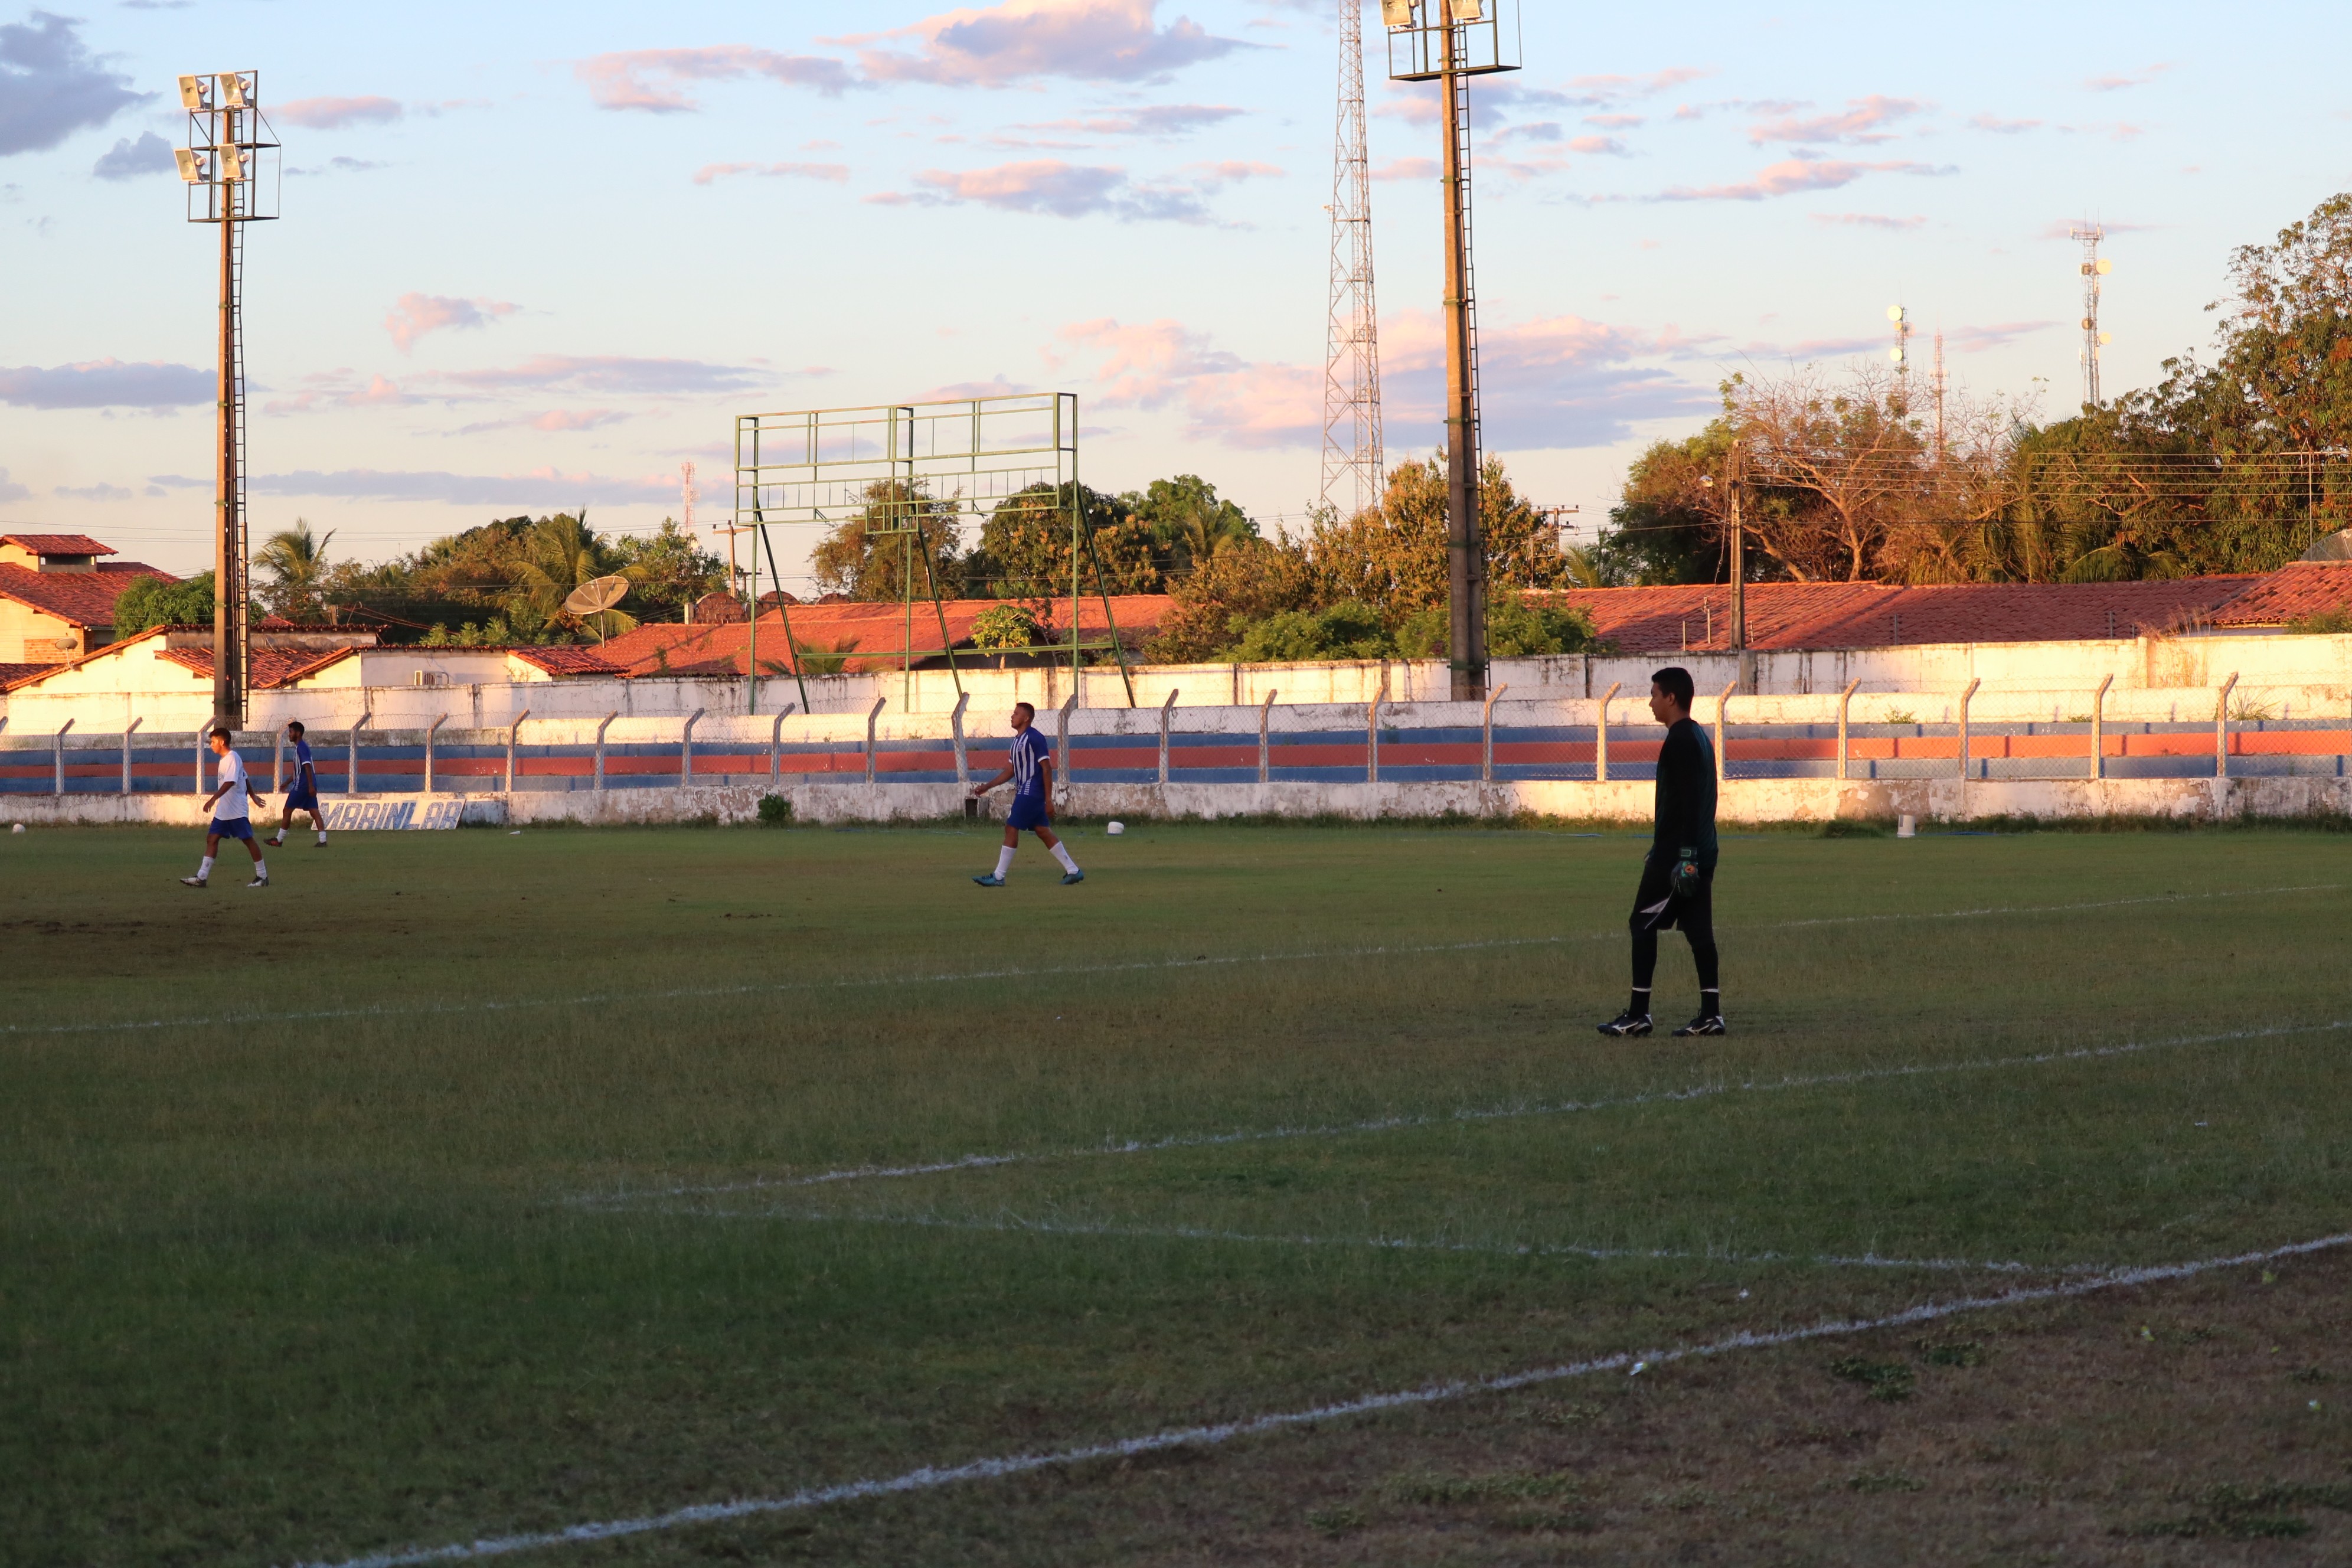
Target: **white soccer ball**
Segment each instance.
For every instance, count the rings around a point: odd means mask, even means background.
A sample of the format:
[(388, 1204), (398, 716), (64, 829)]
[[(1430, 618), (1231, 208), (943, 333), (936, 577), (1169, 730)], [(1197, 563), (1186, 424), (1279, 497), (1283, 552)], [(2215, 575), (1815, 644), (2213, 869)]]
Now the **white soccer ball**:
[(1125, 826), (1123, 823), (1118, 821), (1110, 821), (1107, 826), (1107, 833), (1113, 836), (1123, 835), (1125, 831)]
[(27, 830), (23, 823), (19, 822), (13, 825), (11, 831), (15, 834), (23, 834)]

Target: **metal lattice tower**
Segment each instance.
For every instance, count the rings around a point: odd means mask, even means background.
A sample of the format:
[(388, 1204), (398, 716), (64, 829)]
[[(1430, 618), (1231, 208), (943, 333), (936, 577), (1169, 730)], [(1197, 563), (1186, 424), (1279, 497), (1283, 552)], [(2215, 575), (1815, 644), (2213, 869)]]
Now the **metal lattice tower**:
[(1339, 0), (1339, 49), (1331, 222), (1324, 445), (1320, 494), (1324, 502), (1353, 515), (1379, 503), (1385, 482), (1360, 0)]
[(2097, 257), (2098, 247), (2105, 237), (2103, 225), (2095, 224), (2072, 229), (2070, 237), (2083, 245), (2083, 259), (2079, 267), (2084, 287), (2084, 311), (2080, 325), (2084, 338), (2081, 356), (2084, 377), (2084, 401), (2085, 406), (2095, 408), (2102, 405), (2100, 380), (2100, 351), (2110, 339), (2099, 330), (2098, 316), (2102, 278), (2112, 270), (2112, 262)]

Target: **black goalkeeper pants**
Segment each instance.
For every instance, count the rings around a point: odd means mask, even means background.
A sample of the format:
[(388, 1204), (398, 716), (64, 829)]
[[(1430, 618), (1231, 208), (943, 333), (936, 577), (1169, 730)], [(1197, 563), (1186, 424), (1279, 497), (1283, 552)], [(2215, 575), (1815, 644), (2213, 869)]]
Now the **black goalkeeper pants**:
[(1671, 889), (1671, 862), (1662, 867), (1654, 860), (1646, 864), (1629, 923), (1632, 934), (1633, 987), (1643, 990), (1651, 988), (1657, 962), (1659, 931), (1670, 928), (1681, 928), (1690, 944), (1702, 991), (1719, 990), (1718, 954), (1712, 926), (1711, 896), (1714, 868), (1702, 868), (1700, 889), (1689, 896), (1676, 896)]

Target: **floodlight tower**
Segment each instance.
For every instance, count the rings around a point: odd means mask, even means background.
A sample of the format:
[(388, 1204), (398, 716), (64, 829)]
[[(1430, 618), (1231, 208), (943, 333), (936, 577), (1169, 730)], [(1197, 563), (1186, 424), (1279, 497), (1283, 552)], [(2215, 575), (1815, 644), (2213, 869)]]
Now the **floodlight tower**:
[(246, 512), (245, 385), (242, 321), (244, 226), (248, 223), (277, 218), (278, 172), (273, 155), (278, 146), (258, 105), (257, 71), (246, 70), (179, 77), (178, 92), (188, 117), (187, 145), (174, 154), (185, 187), (188, 221), (219, 225), (215, 470), (215, 722), (236, 729), (246, 721), (249, 664), (247, 636), (250, 542)]
[[(1384, 468), (1360, 0), (1339, 0), (1339, 98), (1332, 201), (1325, 419), (1321, 499), (1328, 505), (1347, 505), (1350, 516), (1378, 503), (1384, 486)], [(1334, 502), (1335, 492), (1346, 493), (1347, 500)]]
[(2102, 279), (2112, 271), (2112, 261), (2097, 255), (2098, 247), (2105, 237), (2103, 226), (2095, 223), (2073, 228), (2069, 237), (2082, 244), (2084, 252), (2079, 269), (2084, 281), (2084, 312), (2080, 324), (2084, 338), (2081, 357), (2084, 374), (2084, 400), (2085, 407), (2095, 408), (2102, 404), (2100, 383), (2100, 350), (2112, 340), (2098, 328), (2098, 314)]
[(1520, 68), (1516, 10), (1507, 30), (1498, 9), (1505, 0), (1381, 0), (1392, 80), (1437, 81), (1441, 88), (1446, 370), (1447, 523), (1451, 697), (1455, 700), (1481, 700), (1486, 690), (1486, 560), (1478, 510), (1479, 428), (1472, 229), (1470, 124), (1467, 83), (1469, 77)]

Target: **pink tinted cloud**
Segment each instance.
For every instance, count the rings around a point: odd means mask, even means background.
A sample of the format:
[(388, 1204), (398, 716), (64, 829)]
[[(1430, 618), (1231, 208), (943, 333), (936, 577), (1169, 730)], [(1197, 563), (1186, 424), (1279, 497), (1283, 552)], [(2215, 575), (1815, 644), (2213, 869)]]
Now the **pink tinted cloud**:
[(479, 329), (520, 309), (520, 305), (484, 299), (462, 299), (410, 292), (400, 297), (383, 323), (402, 353), (409, 352), (417, 339), (436, 331)]
[(1635, 128), (1645, 123), (1645, 118), (1640, 114), (1623, 113), (1593, 114), (1584, 117), (1584, 123), (1604, 130), (1613, 130)]
[(1134, 183), (1119, 166), (1075, 164), (1057, 159), (1036, 159), (966, 171), (928, 170), (915, 174), (916, 193), (882, 193), (864, 200), (887, 205), (973, 204), (1004, 211), (1073, 218), (1102, 215), (1124, 221), (1158, 220), (1193, 223), (1213, 221), (1201, 193), (1234, 180), (1282, 173), (1270, 165), (1239, 162), (1199, 166), (1192, 182)]
[(1967, 123), (1973, 129), (1997, 134), (2016, 134), (2040, 128), (2043, 121), (2034, 119), (2004, 120), (1990, 114), (1981, 113), (1972, 117)]
[(1905, 217), (1884, 215), (1849, 212), (1839, 214), (1816, 213), (1809, 215), (1811, 221), (1825, 225), (1866, 227), (1895, 231), (1914, 229), (1924, 226), (1927, 220), (1923, 215)]
[(762, 384), (771, 377), (749, 368), (682, 359), (600, 355), (585, 356), (538, 354), (517, 365), (439, 374), (436, 381), (481, 394), (562, 391), (644, 395), (696, 394), (740, 390)]
[(1425, 157), (1404, 157), (1391, 160), (1371, 169), (1370, 173), (1371, 178), (1381, 180), (1427, 180), (1438, 178), (1440, 170), (1436, 160)]
[(2174, 67), (2170, 62), (2153, 64), (2137, 71), (2105, 75), (2087, 79), (2084, 85), (2093, 91), (2116, 91), (2149, 84)]
[(1948, 342), (1961, 352), (1980, 352), (2004, 346), (2013, 342), (2060, 326), (2061, 322), (2054, 320), (2002, 322), (1981, 326), (1965, 326), (1950, 330), (1945, 334)]
[(1592, 155), (1629, 156), (1627, 146), (1615, 137), (1589, 136), (1571, 139), (1567, 144), (1570, 150), (1576, 153)]
[(1182, 16), (1161, 27), (1154, 23), (1155, 0), (1003, 0), (998, 5), (945, 11), (907, 27), (825, 40), (857, 48), (861, 67), (869, 79), (1000, 88), (1048, 77), (1094, 81), (1140, 82), (1163, 80), (1181, 68), (1255, 46), (1212, 35)]
[(379, 96), (354, 97), (316, 97), (296, 100), (278, 105), (272, 112), (278, 121), (311, 129), (334, 129), (354, 124), (386, 123), (403, 119), (404, 107), (395, 100)]
[(634, 50), (603, 54), (574, 63), (574, 76), (588, 86), (593, 102), (601, 109), (663, 113), (691, 111), (699, 106), (686, 91), (687, 83), (761, 78), (784, 85), (807, 88), (827, 96), (837, 96), (857, 83), (844, 62), (823, 57), (789, 55), (740, 44), (693, 48)]
[(626, 419), (631, 416), (623, 412), (604, 407), (575, 411), (557, 409), (543, 413), (529, 420), (530, 427), (545, 432), (583, 431)]
[(1790, 116), (1749, 127), (1748, 138), (1757, 146), (1770, 142), (1812, 144), (1830, 143), (1875, 143), (1894, 139), (1895, 132), (1886, 128), (1922, 112), (1928, 107), (1920, 100), (1874, 96), (1850, 100), (1845, 113), (1801, 119)]
[(1797, 158), (1769, 165), (1748, 182), (1703, 187), (1675, 187), (1655, 198), (1666, 201), (1738, 200), (1753, 201), (1811, 191), (1838, 188), (1873, 172), (1891, 172), (1927, 175), (1945, 174), (1952, 171), (1914, 162), (1896, 161), (1864, 163)]
[(1171, 104), (1148, 106), (1049, 121), (1021, 123), (1008, 128), (1013, 131), (1038, 132), (1100, 135), (1174, 136), (1247, 113), (1240, 108), (1223, 105)]
[(708, 185), (723, 177), (740, 174), (748, 174), (764, 177), (799, 177), (837, 183), (845, 183), (850, 173), (846, 164), (807, 163), (716, 163), (705, 165), (694, 174), (691, 182), (698, 185)]
[(286, 398), (272, 400), (265, 405), (265, 412), (271, 415), (313, 412), (329, 408), (406, 406), (429, 401), (425, 397), (406, 391), (383, 374), (373, 374), (364, 387), (357, 384), (350, 370), (306, 374), (301, 390)]

